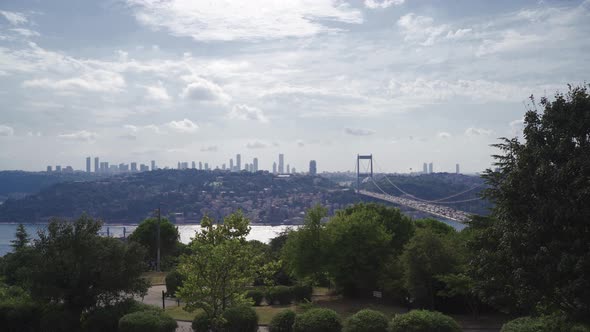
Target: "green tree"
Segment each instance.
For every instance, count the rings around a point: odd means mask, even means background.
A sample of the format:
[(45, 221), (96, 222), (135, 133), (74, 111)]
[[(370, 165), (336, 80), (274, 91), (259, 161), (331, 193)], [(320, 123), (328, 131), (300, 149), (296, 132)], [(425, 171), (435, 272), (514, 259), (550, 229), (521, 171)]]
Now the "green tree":
[[(148, 260), (155, 260), (157, 253), (157, 236), (158, 218), (149, 218), (140, 223), (138, 227), (129, 236), (129, 241), (136, 242), (148, 249)], [(161, 258), (175, 254), (177, 247), (177, 243), (179, 240), (179, 232), (175, 225), (170, 222), (167, 218), (162, 218), (160, 222), (160, 252)]]
[(15, 251), (22, 249), (28, 245), (30, 241), (30, 238), (27, 231), (23, 224), (19, 224), (16, 231), (15, 235), (15, 239), (11, 241), (11, 245)]
[(85, 216), (83, 216), (73, 222), (58, 220), (51, 221), (46, 230), (39, 232), (39, 239), (34, 241), (33, 249), (36, 259), (32, 262), (30, 288), (32, 297), (41, 303), (60, 304), (74, 317), (80, 317), (81, 313), (100, 304), (113, 304), (133, 294), (142, 295), (147, 291), (147, 283), (140, 277), (144, 268), (143, 257), (146, 251), (140, 246), (134, 243), (127, 245), (117, 239), (102, 237), (98, 234), (102, 223)]
[(457, 251), (452, 240), (448, 236), (444, 236), (436, 233), (430, 229), (427, 228), (418, 230), (413, 238), (408, 242), (400, 259), (404, 270), (404, 277), (405, 285), (409, 293), (415, 300), (418, 306), (431, 309), (434, 308), (434, 297), (441, 287), (440, 283), (436, 277), (439, 276), (459, 272), (461, 265), (461, 258)]
[[(488, 170), (484, 176), (490, 187), (485, 194), (496, 204), (492, 214), (498, 221), (489, 225), (486, 231), (487, 235), (480, 238), (483, 242), (475, 265), (480, 277), (499, 279), (507, 282), (503, 290), (487, 286), (484, 279), (477, 278), (479, 290), (489, 299), (500, 297), (513, 300), (509, 304), (523, 311), (529, 311), (536, 306), (550, 307), (563, 310), (575, 318), (590, 321), (590, 229), (587, 224), (590, 218), (590, 97), (587, 86), (571, 87), (566, 94), (557, 93), (553, 100), (541, 99), (542, 113), (534, 108), (526, 112), (524, 119), (524, 141), (504, 138), (501, 143), (494, 145), (502, 152), (495, 156), (497, 171)], [(495, 246), (495, 253), (489, 250)], [(503, 266), (499, 269), (488, 268)]]
[(214, 327), (220, 328), (224, 321), (222, 315), (227, 308), (242, 304), (247, 303), (244, 294), (245, 287), (249, 285), (255, 276), (256, 269), (259, 264), (259, 257), (252, 253), (251, 246), (247, 245), (246, 236), (250, 233), (249, 221), (240, 211), (226, 217), (222, 224), (215, 224), (211, 218), (205, 217), (201, 222), (201, 231), (196, 233), (195, 237), (189, 245), (192, 254), (183, 256), (179, 265), (178, 269), (185, 279), (184, 283), (175, 294), (184, 301), (188, 310), (201, 309), (205, 311), (210, 318)]

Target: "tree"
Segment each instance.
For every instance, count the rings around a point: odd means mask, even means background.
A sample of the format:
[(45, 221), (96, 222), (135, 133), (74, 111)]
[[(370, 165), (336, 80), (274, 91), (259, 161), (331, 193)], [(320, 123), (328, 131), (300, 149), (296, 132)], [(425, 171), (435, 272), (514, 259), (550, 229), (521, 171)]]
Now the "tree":
[(436, 276), (439, 276), (459, 272), (459, 268), (461, 263), (459, 255), (453, 245), (452, 241), (448, 236), (444, 236), (436, 233), (430, 229), (418, 229), (415, 236), (408, 242), (400, 259), (404, 270), (404, 279), (406, 288), (419, 306), (431, 309), (434, 308), (434, 297), (441, 286)]
[(215, 327), (219, 328), (223, 323), (222, 313), (229, 307), (247, 303), (244, 297), (244, 290), (253, 280), (259, 260), (257, 256), (252, 254), (251, 247), (247, 244), (246, 237), (250, 232), (249, 221), (240, 211), (226, 217), (222, 224), (215, 224), (213, 219), (206, 217), (201, 221), (201, 231), (196, 233), (195, 237), (189, 245), (192, 254), (183, 256), (179, 265), (178, 269), (185, 279), (184, 283), (175, 294), (184, 301), (188, 310), (201, 309), (205, 311)]
[(134, 243), (127, 245), (118, 239), (102, 237), (98, 234), (102, 224), (84, 215), (74, 221), (54, 220), (49, 223), (46, 231), (39, 232), (39, 239), (34, 241), (33, 249), (36, 259), (32, 262), (31, 283), (30, 288), (32, 297), (41, 303), (60, 304), (74, 317), (80, 317), (81, 313), (98, 305), (116, 303), (132, 294), (143, 295), (147, 290), (147, 282), (140, 277), (145, 267), (143, 260), (146, 251), (139, 245)]
[(30, 240), (30, 238), (23, 224), (19, 224), (16, 231), (15, 235), (15, 239), (11, 241), (11, 245), (15, 251), (17, 251), (25, 247), (29, 244)]
[[(489, 299), (498, 296), (512, 300), (511, 304), (523, 311), (529, 311), (538, 306), (560, 309), (577, 319), (590, 320), (590, 231), (588, 224), (590, 218), (590, 116), (590, 97), (587, 86), (570, 87), (566, 94), (557, 93), (552, 101), (545, 98), (541, 99), (542, 113), (534, 108), (526, 112), (524, 119), (524, 140), (503, 138), (501, 143), (494, 145), (502, 152), (495, 156), (497, 170), (488, 170), (484, 175), (490, 187), (485, 194), (496, 204), (492, 215), (498, 220), (489, 225), (480, 248), (482, 254), (475, 263), (475, 269), (487, 273), (486, 278), (506, 280), (507, 284), (503, 289), (491, 289), (479, 282), (478, 287)], [(490, 265), (504, 267), (498, 270), (488, 269)], [(496, 247), (495, 253), (490, 251), (489, 247)]]
[[(158, 218), (150, 218), (144, 220), (133, 232), (129, 237), (129, 241), (137, 242), (148, 249), (148, 260), (155, 260), (157, 253), (157, 236)], [(179, 233), (177, 228), (168, 219), (164, 218), (160, 222), (160, 251), (161, 257), (172, 255), (176, 251), (179, 238)]]

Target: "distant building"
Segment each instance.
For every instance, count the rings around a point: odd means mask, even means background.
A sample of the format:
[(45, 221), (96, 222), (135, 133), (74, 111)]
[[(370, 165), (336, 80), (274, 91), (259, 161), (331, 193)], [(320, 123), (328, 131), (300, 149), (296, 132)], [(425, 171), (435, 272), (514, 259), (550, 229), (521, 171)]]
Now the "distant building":
[(191, 167), (192, 169), (196, 169), (196, 165), (195, 161), (192, 161)]
[(226, 165), (224, 162), (222, 165), (222, 170), (226, 170)]
[(90, 173), (91, 171), (91, 157), (87, 157), (86, 160), (86, 172)]
[(57, 173), (58, 172), (61, 172), (61, 166), (60, 165), (56, 165), (55, 169)]
[(296, 173), (296, 169), (294, 166), (291, 170), (292, 174), (295, 174)]
[(100, 171), (99, 157), (95, 157), (94, 160), (94, 172), (97, 173)]
[(433, 162), (429, 163), (428, 168), (428, 173), (431, 174), (433, 173), (433, 163), (431, 163)]
[(257, 172), (258, 170), (258, 158), (254, 158), (253, 161), (253, 172)]
[(156, 170), (156, 167), (155, 160), (151, 160), (151, 169), (152, 171)]
[(423, 163), (423, 173), (426, 174), (428, 173), (428, 167), (427, 163)]
[(309, 163), (309, 174), (312, 175), (317, 175), (317, 164), (315, 160), (311, 160)]
[(283, 172), (284, 174), (284, 156), (283, 154), (279, 154), (279, 155), (278, 172), (282, 174)]
[(241, 169), (241, 154), (237, 154), (236, 157), (236, 167), (239, 172)]
[(48, 172), (52, 172), (52, 166), (47, 166), (46, 171)]
[(286, 171), (287, 174), (290, 174), (290, 166), (291, 165), (287, 164)]
[(143, 172), (149, 171), (149, 169), (150, 169), (148, 165), (142, 164), (140, 164), (140, 171)]
[(203, 163), (201, 162), (199, 162), (199, 170), (203, 170)]
[(209, 170), (209, 166), (208, 163), (204, 163), (204, 168), (205, 170)]
[(72, 166), (66, 166), (63, 170), (63, 172), (69, 173), (73, 173), (74, 170), (73, 170)]
[(460, 174), (460, 166), (457, 162), (456, 167), (456, 174)]
[(234, 171), (234, 163), (232, 158), (230, 158), (229, 163), (229, 169), (230, 171)]
[(132, 162), (131, 164), (130, 162), (130, 169), (132, 172), (136, 172), (138, 171), (137, 167), (137, 163), (136, 162)]
[(277, 172), (277, 163), (275, 162), (273, 162), (272, 171), (273, 169), (273, 174), (276, 174)]

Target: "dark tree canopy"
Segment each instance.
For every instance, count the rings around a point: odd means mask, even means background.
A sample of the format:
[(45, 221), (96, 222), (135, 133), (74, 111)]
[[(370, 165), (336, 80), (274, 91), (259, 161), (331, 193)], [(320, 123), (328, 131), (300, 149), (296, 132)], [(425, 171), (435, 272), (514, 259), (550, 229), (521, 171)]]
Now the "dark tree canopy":
[[(157, 249), (157, 225), (158, 221), (157, 218), (151, 218), (143, 221), (133, 232), (129, 237), (129, 241), (136, 242), (148, 249), (148, 256), (151, 260), (155, 260)], [(162, 218), (160, 222), (161, 256), (164, 257), (173, 254), (176, 249), (179, 238), (179, 233), (175, 225), (171, 223), (168, 219)]]
[[(476, 255), (476, 278), (485, 282), (479, 284), (482, 293), (489, 301), (501, 300), (501, 305), (508, 306), (511, 298), (512, 305), (521, 310), (528, 311), (538, 306), (560, 309), (578, 318), (590, 319), (590, 311), (590, 170), (590, 98), (587, 86), (571, 87), (566, 94), (558, 93), (553, 100), (541, 99), (542, 112), (535, 109), (527, 111), (524, 120), (524, 143), (517, 139), (503, 139), (502, 143), (494, 145), (502, 151), (496, 158), (497, 171), (487, 170), (485, 177), (490, 187), (485, 194), (496, 204), (493, 215), (497, 219), (480, 238), (481, 255)], [(489, 279), (505, 281), (506, 285), (489, 284)]]

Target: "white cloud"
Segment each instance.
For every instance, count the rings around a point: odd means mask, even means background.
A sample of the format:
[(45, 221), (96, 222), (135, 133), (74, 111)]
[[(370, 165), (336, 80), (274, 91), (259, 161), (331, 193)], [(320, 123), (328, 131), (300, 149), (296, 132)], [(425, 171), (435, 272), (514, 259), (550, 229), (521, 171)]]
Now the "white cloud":
[(138, 132), (139, 128), (137, 126), (133, 125), (124, 125), (124, 128), (130, 130), (130, 131), (136, 133), (134, 132)]
[(162, 29), (169, 31), (172, 35), (191, 37), (196, 40), (205, 41), (224, 40), (273, 39), (289, 37), (306, 37), (329, 31), (337, 30), (324, 25), (319, 21), (324, 20), (358, 24), (363, 21), (360, 11), (341, 1), (327, 0), (300, 0), (278, 1), (273, 0), (251, 1), (220, 0), (214, 1), (196, 1), (176, 0), (164, 1), (142, 0), (126, 0), (134, 11), (136, 19), (141, 23), (157, 30)]
[(364, 3), (365, 7), (372, 9), (383, 9), (388, 8), (395, 5), (399, 5), (403, 4), (406, 0), (365, 0)]
[(492, 134), (494, 130), (481, 128), (470, 127), (465, 130), (465, 135), (468, 136), (488, 136)]
[(63, 79), (51, 79), (47, 78), (28, 80), (23, 82), (23, 87), (36, 87), (56, 90), (67, 91), (85, 90), (95, 92), (120, 92), (126, 85), (124, 77), (120, 74), (115, 72), (99, 69), (84, 73), (81, 76)]
[(28, 20), (24, 14), (16, 12), (4, 11), (0, 11), (0, 15), (1, 15), (13, 25), (17, 25), (27, 23)]
[(214, 145), (210, 146), (203, 147), (199, 150), (202, 152), (216, 152), (218, 151), (218, 147)]
[(14, 134), (14, 130), (12, 127), (5, 125), (0, 125), (0, 136), (13, 136)]
[(512, 135), (516, 136), (520, 136), (523, 132), (524, 128), (524, 119), (518, 119), (510, 122), (509, 125), (510, 126)]
[(195, 132), (199, 129), (198, 125), (193, 122), (190, 120), (185, 118), (185, 119), (177, 121), (172, 121), (168, 123), (167, 124), (168, 127), (173, 130), (180, 133), (191, 133)]
[(437, 134), (438, 138), (445, 139), (447, 139), (451, 137), (452, 135), (450, 133), (446, 132), (440, 132)]
[(344, 132), (349, 135), (358, 136), (369, 136), (375, 134), (375, 131), (371, 129), (357, 128), (352, 128), (346, 127), (348, 128), (344, 128)]
[(460, 28), (455, 30), (448, 24), (435, 25), (433, 17), (415, 15), (414, 13), (410, 13), (401, 17), (397, 22), (397, 26), (400, 28), (406, 42), (415, 43), (425, 46), (431, 46), (440, 39), (449, 39), (454, 40), (463, 38), (473, 30), (469, 28)]
[(484, 39), (482, 43), (479, 47), (476, 53), (477, 56), (483, 56), (496, 53), (511, 51), (528, 47), (533, 44), (542, 42), (545, 43), (545, 38), (534, 34), (522, 33), (512, 30), (503, 31), (500, 36), (493, 39)]
[(232, 109), (228, 115), (230, 119), (251, 120), (258, 121), (266, 124), (269, 120), (260, 109), (243, 104), (237, 104), (239, 105), (234, 105)]
[(226, 103), (230, 101), (231, 97), (224, 92), (222, 88), (218, 85), (212, 82), (202, 78), (197, 77), (193, 77), (191, 82), (184, 88), (181, 94), (182, 98), (206, 102), (211, 102)]
[(161, 81), (159, 81), (157, 85), (149, 86), (143, 86), (143, 87), (146, 91), (148, 99), (156, 101), (169, 101), (170, 97), (166, 89), (163, 85)]
[(297, 146), (299, 147), (303, 147), (305, 146), (305, 142), (303, 140), (299, 139), (296, 142)]
[(77, 141), (83, 141), (87, 142), (94, 141), (98, 135), (94, 132), (86, 131), (87, 130), (82, 130), (76, 132), (58, 135), (58, 137), (63, 139)]
[(252, 142), (248, 142), (245, 146), (249, 149), (260, 149), (269, 147), (270, 145), (267, 143), (259, 141), (256, 141)]
[(41, 34), (36, 31), (28, 29), (22, 28), (14, 28), (9, 30), (17, 33), (25, 37), (36, 37), (41, 36), (39, 35)]

